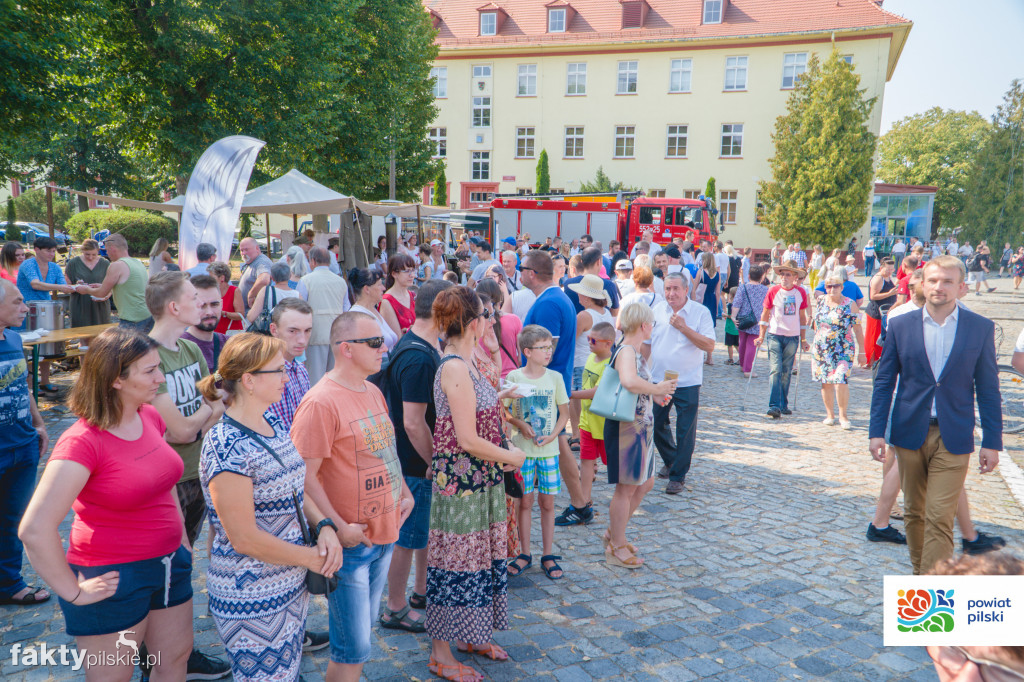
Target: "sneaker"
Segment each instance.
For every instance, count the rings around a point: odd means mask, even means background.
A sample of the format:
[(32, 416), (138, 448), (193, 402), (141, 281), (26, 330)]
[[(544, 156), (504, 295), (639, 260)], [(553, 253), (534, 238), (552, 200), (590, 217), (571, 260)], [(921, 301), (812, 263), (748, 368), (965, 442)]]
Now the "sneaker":
[(302, 649), (304, 652), (320, 650), (330, 645), (328, 632), (318, 631), (309, 631), (305, 631)]
[(223, 678), (229, 675), (231, 671), (230, 665), (220, 659), (206, 655), (195, 649), (193, 649), (188, 659), (186, 681), (195, 680), (214, 680)]
[(996, 291), (996, 287), (991, 287), (987, 289), (988, 293), (990, 293)]
[(982, 295), (980, 291), (978, 291), (977, 293), (976, 291), (976, 296), (980, 296)]
[(787, 408), (785, 408), (781, 410), (781, 414), (784, 415), (791, 415), (793, 414), (791, 410)]
[(962, 548), (964, 553), (974, 555), (997, 550), (1005, 547), (1005, 541), (1001, 536), (988, 535), (978, 530), (977, 538), (972, 542), (962, 538)]
[(767, 411), (766, 415), (772, 419), (779, 419), (782, 413), (779, 409), (775, 408), (771, 408)]
[(591, 505), (588, 505), (581, 509), (569, 504), (555, 520), (555, 525), (560, 526), (583, 525), (590, 523), (593, 519), (594, 513)]
[(875, 527), (872, 522), (869, 525), (866, 535), (868, 540), (874, 542), (889, 542), (902, 545), (906, 545), (906, 537), (899, 531), (894, 528), (890, 525), (885, 528), (880, 530)]

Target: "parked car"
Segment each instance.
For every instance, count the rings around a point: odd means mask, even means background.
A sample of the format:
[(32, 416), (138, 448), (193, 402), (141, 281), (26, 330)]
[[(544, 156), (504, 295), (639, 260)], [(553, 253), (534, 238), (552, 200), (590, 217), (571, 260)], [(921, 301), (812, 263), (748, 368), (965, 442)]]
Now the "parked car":
[[(21, 229), (22, 234), (21, 241), (27, 244), (31, 244), (36, 238), (40, 237), (49, 236), (49, 229), (45, 224), (39, 223), (28, 223), (20, 221), (16, 223)], [(59, 246), (67, 246), (71, 241), (63, 235), (57, 232), (54, 238)], [(0, 221), (0, 239), (6, 239), (6, 231), (7, 221)]]

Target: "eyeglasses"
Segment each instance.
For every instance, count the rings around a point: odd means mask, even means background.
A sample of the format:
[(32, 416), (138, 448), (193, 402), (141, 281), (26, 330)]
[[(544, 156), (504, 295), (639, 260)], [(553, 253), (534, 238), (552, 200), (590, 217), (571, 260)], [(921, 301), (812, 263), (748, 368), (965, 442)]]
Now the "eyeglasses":
[(1024, 679), (1024, 673), (1008, 667), (1003, 664), (974, 657), (959, 647), (953, 646), (934, 647), (937, 653), (933, 655), (933, 647), (928, 647), (928, 654), (934, 661), (952, 674), (958, 674), (969, 661), (978, 666), (981, 679), (987, 682), (1018, 682)]
[(335, 345), (338, 345), (342, 343), (360, 343), (365, 344), (372, 349), (378, 349), (383, 345), (385, 340), (383, 336), (379, 336), (375, 337), (370, 337), (358, 339), (344, 340), (335, 341)]
[(286, 369), (282, 366), (281, 368), (273, 370), (256, 370), (248, 373), (253, 374), (276, 374), (280, 375), (285, 373)]

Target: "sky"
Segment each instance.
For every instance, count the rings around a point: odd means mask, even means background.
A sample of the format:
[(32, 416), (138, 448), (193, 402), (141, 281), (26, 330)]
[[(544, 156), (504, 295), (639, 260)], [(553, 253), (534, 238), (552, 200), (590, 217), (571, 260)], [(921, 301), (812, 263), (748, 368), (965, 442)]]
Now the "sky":
[(882, 112), (881, 130), (883, 134), (898, 120), (938, 105), (946, 109), (975, 110), (990, 120), (1014, 78), (1024, 79), (1024, 0), (884, 0), (883, 8), (915, 22), (893, 76), (886, 86)]

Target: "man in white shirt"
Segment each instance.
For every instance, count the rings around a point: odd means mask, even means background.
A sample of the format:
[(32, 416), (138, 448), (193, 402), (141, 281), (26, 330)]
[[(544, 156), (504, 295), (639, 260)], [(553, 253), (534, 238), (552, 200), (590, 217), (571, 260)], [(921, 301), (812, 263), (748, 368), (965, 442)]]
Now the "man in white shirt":
[(720, 279), (720, 286), (725, 287), (730, 277), (731, 266), (729, 256), (723, 252), (723, 243), (720, 241), (715, 241), (713, 256)]
[(949, 255), (955, 256), (959, 257), (959, 251), (960, 247), (958, 243), (954, 237), (947, 243), (946, 252)]
[(966, 262), (973, 254), (974, 250), (969, 242), (965, 242), (958, 250), (958, 254), (962, 261)]
[(906, 253), (906, 245), (902, 239), (897, 239), (893, 245), (891, 252), (895, 267), (898, 271), (900, 264)]
[[(654, 255), (658, 253), (662, 250), (661, 246), (653, 242), (653, 237), (654, 233), (653, 229), (647, 228), (649, 229), (644, 230), (642, 234), (641, 241), (647, 242), (650, 246), (649, 254)], [(636, 244), (634, 244), (629, 256), (631, 260), (635, 258), (637, 254), (636, 248)]]
[[(676, 389), (666, 406), (656, 401), (654, 407), (654, 441), (664, 463), (657, 476), (669, 480), (665, 493), (680, 494), (691, 463), (695, 444), (699, 393), (703, 378), (704, 354), (712, 352), (715, 345), (715, 334), (710, 312), (706, 307), (689, 299), (686, 283), (681, 273), (673, 273), (665, 277), (665, 305), (657, 306), (655, 313), (655, 325), (650, 342), (644, 345), (643, 352), (651, 364), (651, 381), (657, 383), (665, 380), (666, 371), (675, 371), (678, 376)], [(676, 422), (674, 436), (670, 427), (671, 408), (675, 406)]]
[(517, 259), (515, 251), (506, 250), (502, 252), (500, 258), (502, 266), (506, 276), (508, 292), (511, 294), (523, 288), (521, 280), (521, 274), (517, 267)]

